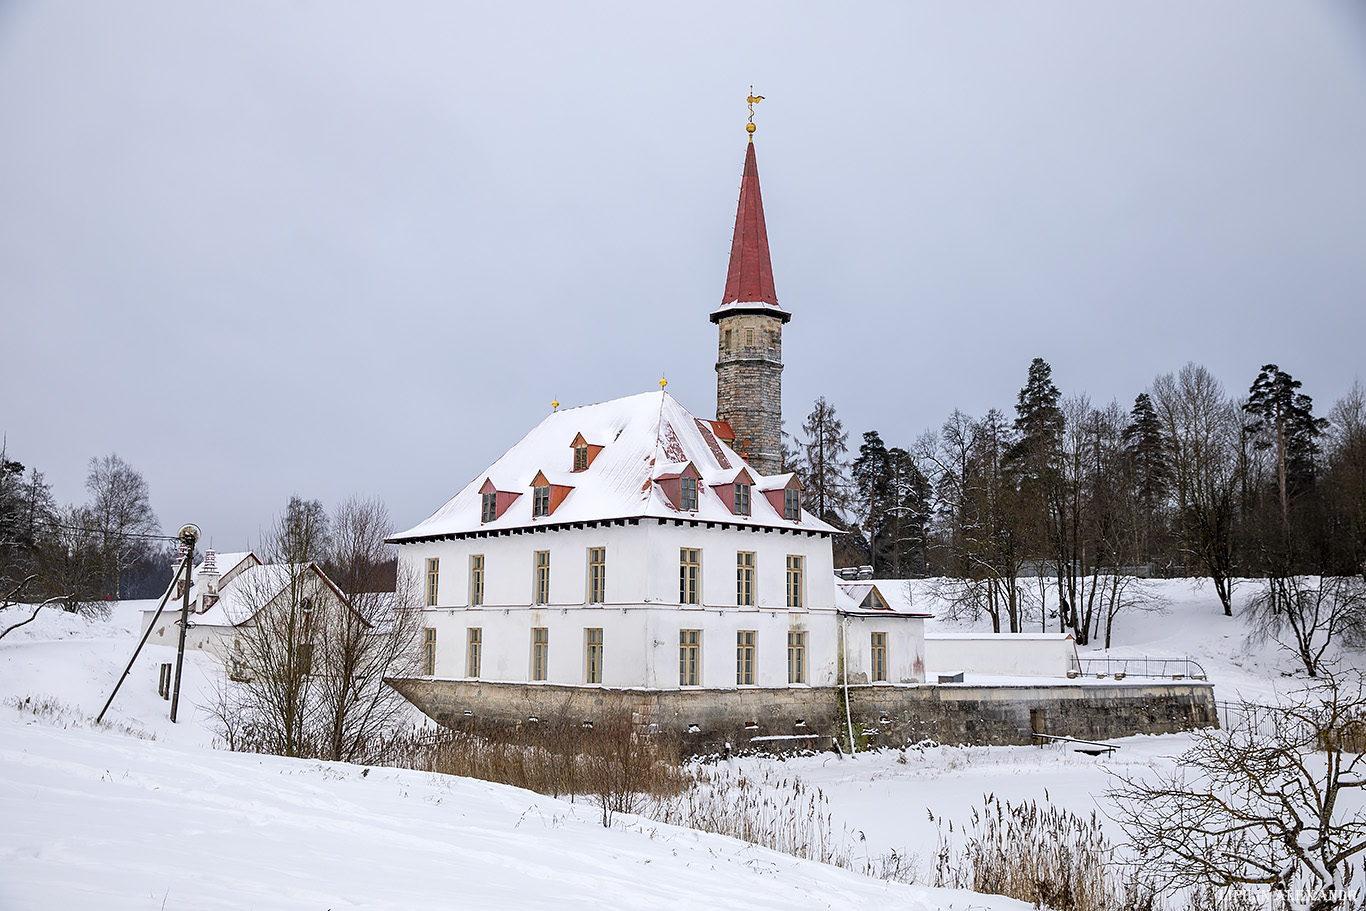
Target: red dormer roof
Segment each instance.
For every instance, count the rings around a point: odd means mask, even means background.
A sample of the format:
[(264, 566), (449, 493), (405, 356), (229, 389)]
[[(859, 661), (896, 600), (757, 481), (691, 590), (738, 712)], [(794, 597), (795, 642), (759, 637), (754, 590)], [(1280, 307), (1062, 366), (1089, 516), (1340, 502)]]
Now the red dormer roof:
[(501, 517), (517, 498), (521, 496), (520, 492), (498, 490), (490, 478), (486, 477), (484, 482), (477, 492), (481, 495), (492, 493), (496, 494), (495, 503), (495, 520)]
[(581, 432), (576, 434), (574, 438), (571, 442), (571, 449), (576, 449), (580, 446), (586, 447), (586, 464), (583, 469), (575, 467), (575, 471), (585, 470), (592, 465), (593, 461), (602, 450), (604, 446), (589, 443)]
[(553, 515), (555, 511), (573, 489), (573, 486), (553, 484), (545, 475), (543, 471), (538, 470), (530, 485), (534, 488), (544, 486), (550, 488), (549, 514)]
[(765, 223), (754, 144), (750, 143), (747, 148), (726, 284), (721, 307), (710, 315), (715, 323), (726, 314), (739, 311), (769, 312), (786, 322), (791, 316), (780, 308), (776, 294)]

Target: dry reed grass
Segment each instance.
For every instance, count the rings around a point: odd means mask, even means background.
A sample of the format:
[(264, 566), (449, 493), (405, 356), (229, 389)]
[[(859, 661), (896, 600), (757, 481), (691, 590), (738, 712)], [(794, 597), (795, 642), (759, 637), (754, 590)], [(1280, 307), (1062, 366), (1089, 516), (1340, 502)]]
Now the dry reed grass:
[(22, 713), (30, 714), (47, 724), (68, 729), (75, 728), (114, 732), (144, 740), (156, 740), (155, 734), (133, 725), (108, 720), (97, 723), (93, 717), (85, 715), (78, 709), (52, 697), (30, 695), (25, 697), (9, 696), (4, 699), (3, 704), (10, 706)]
[(1115, 848), (1105, 839), (1097, 813), (1084, 817), (1046, 803), (1029, 802), (1016, 805), (987, 794), (982, 807), (973, 810), (970, 827), (962, 832), (965, 841), (961, 849), (953, 848), (954, 823), (928, 815), (939, 827), (939, 840), (932, 885), (1007, 896), (1058, 911), (1152, 911), (1157, 901), (1154, 890), (1140, 881), (1135, 870), (1117, 858)]

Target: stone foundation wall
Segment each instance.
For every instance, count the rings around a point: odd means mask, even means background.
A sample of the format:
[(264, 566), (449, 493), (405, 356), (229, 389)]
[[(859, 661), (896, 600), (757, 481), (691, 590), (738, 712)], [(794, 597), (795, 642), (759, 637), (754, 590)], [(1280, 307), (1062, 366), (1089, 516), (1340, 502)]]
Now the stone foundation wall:
[[(425, 714), (448, 727), (459, 728), (476, 718), (481, 725), (519, 726), (534, 718), (594, 722), (628, 711), (640, 731), (659, 731), (678, 738), (686, 755), (739, 751), (829, 747), (847, 726), (842, 687), (716, 690), (650, 690), (406, 678), (388, 681)], [(1015, 687), (960, 685), (922, 686), (849, 686), (849, 714), (858, 740), (869, 746), (899, 746), (928, 739), (947, 744), (1011, 745), (1032, 743), (1036, 732), (1096, 741), (1142, 733), (1171, 733), (1219, 725), (1212, 686), (1201, 682), (1097, 685), (1064, 684)]]

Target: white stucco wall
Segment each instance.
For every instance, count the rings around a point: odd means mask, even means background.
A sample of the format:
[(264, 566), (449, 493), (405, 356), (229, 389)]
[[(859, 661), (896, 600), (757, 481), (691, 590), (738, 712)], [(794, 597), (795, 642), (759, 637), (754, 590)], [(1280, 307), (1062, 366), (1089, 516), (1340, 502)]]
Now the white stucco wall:
[[(399, 559), (425, 582), (427, 558), (439, 558), (437, 604), (427, 609), (427, 626), (437, 632), (436, 677), (465, 678), (469, 628), (482, 630), (481, 679), (527, 683), (532, 677), (532, 628), (548, 629), (548, 683), (585, 684), (587, 628), (604, 630), (603, 686), (679, 688), (679, 634), (684, 628), (701, 630), (701, 687), (737, 686), (737, 632), (755, 631), (755, 686), (788, 686), (788, 631), (806, 630), (806, 685), (831, 685), (838, 682), (840, 638), (830, 541), (819, 536), (642, 519), (636, 524), (556, 529), (511, 535), (401, 545)], [(920, 654), (923, 620), (888, 616), (890, 680), (910, 679)], [(700, 549), (700, 605), (679, 605), (680, 548)], [(606, 547), (606, 599), (602, 605), (587, 606), (589, 548)], [(755, 553), (755, 606), (736, 606), (736, 564), (739, 551)], [(800, 610), (786, 607), (786, 556), (804, 557), (804, 593)], [(545, 550), (551, 554), (551, 604), (534, 606), (535, 552)], [(470, 607), (470, 557), (484, 556), (484, 605)]]
[(1072, 636), (1063, 634), (1004, 634), (932, 634), (925, 637), (926, 667), (930, 675), (962, 672), (1003, 676), (1030, 676), (1065, 677), (1076, 654)]
[[(222, 660), (226, 658), (232, 646), (233, 636), (232, 628), (205, 625), (195, 626), (195, 615), (191, 613), (191, 626), (186, 635), (186, 648), (207, 651)], [(168, 607), (157, 620), (155, 627), (147, 640), (149, 645), (159, 645), (178, 649), (179, 642), (181, 609), (172, 610)], [(156, 611), (143, 611), (140, 631), (145, 633)]]
[(851, 683), (872, 682), (872, 633), (878, 632), (886, 633), (886, 657), (887, 667), (886, 684), (925, 682), (925, 648), (924, 619), (919, 617), (906, 617), (894, 614), (870, 614), (850, 615), (845, 619), (847, 667)]

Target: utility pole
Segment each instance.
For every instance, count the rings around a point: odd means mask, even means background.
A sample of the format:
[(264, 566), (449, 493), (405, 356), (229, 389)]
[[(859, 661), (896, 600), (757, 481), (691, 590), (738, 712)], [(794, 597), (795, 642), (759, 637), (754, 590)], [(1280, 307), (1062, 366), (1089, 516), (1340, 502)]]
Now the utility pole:
[[(131, 670), (141, 650), (150, 636), (157, 620), (160, 616), (183, 572), (186, 602), (188, 602), (188, 591), (190, 583), (193, 552), (193, 542), (187, 548), (171, 584), (162, 598), (133, 654), (96, 720), (97, 724), (101, 722)], [(185, 541), (187, 534), (191, 543), (199, 537), (199, 529), (192, 524), (182, 527), (179, 538), (167, 539)], [(175, 721), (173, 708), (171, 718)], [(182, 655), (184, 641), (182, 633)]]
[(174, 724), (177, 720), (178, 699), (180, 691), (184, 656), (189, 619), (190, 606), (191, 570), (194, 548), (199, 535), (199, 529), (193, 525), (185, 525), (180, 532), (180, 539), (187, 551), (185, 580), (183, 590), (182, 613), (180, 624), (179, 641), (170, 716), (170, 721)]

